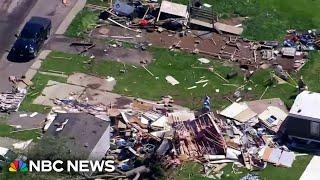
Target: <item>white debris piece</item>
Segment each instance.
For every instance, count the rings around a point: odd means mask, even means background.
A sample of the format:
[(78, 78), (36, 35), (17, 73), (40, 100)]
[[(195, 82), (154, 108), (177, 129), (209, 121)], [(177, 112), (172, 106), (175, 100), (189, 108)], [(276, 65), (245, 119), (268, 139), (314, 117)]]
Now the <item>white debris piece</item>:
[(201, 83), (205, 83), (209, 81), (210, 80), (200, 80), (194, 83), (198, 84)]
[(18, 116), (22, 118), (23, 117), (27, 117), (29, 115), (27, 114), (21, 114)]
[(106, 81), (109, 82), (115, 81), (115, 78), (110, 76), (107, 76), (107, 77)]
[(169, 75), (167, 76), (166, 76), (165, 80), (166, 78), (167, 82), (174, 86), (175, 85), (179, 84), (179, 81), (178, 81), (173, 77)]
[(197, 88), (197, 86), (193, 86), (186, 89), (188, 89), (188, 90)]
[(31, 114), (30, 115), (29, 117), (33, 118), (34, 117), (39, 113), (37, 112), (35, 112)]
[(205, 58), (200, 58), (197, 60), (204, 64), (207, 64), (211, 61)]

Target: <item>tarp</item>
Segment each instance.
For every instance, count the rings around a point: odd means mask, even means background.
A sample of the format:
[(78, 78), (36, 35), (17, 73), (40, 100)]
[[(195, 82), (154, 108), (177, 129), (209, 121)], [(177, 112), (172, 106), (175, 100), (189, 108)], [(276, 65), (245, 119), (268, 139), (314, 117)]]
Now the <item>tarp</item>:
[(120, 15), (128, 16), (132, 14), (134, 11), (134, 7), (129, 5), (125, 2), (123, 2), (119, 0), (117, 0), (114, 4), (113, 8), (116, 13)]

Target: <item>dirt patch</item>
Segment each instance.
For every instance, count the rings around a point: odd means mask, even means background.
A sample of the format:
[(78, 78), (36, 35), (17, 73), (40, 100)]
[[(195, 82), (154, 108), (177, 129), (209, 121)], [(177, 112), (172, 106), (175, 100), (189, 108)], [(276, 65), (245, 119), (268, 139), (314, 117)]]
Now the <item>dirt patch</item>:
[(124, 97), (120, 97), (115, 99), (118, 101), (115, 102), (115, 106), (118, 108), (126, 108), (124, 107), (132, 103), (133, 101), (131, 99)]
[(152, 57), (151, 53), (147, 52), (148, 51), (143, 51), (135, 49), (128, 49), (120, 48), (116, 47), (118, 48), (108, 48), (105, 53), (109, 58), (117, 61), (124, 62), (137, 65), (141, 65), (140, 61), (141, 62), (145, 62), (149, 63), (152, 62)]
[(96, 59), (117, 61), (137, 65), (141, 65), (140, 62), (142, 61), (150, 63), (153, 58), (151, 53), (147, 51), (143, 51), (140, 49), (131, 49), (123, 47), (114, 47), (109, 45), (106, 40), (99, 40), (97, 39), (89, 41), (96, 46), (92, 48), (85, 52), (83, 52), (88, 46), (69, 46), (73, 42), (80, 42), (84, 40), (82, 40), (69, 38), (64, 36), (55, 36), (48, 43), (45, 48), (58, 51), (74, 54), (79, 54), (81, 51), (83, 55), (89, 56), (89, 57), (93, 55)]
[(102, 78), (85, 74), (83, 73), (75, 73), (71, 75), (70, 75), (67, 81), (67, 83), (80, 86), (92, 88), (90, 89), (97, 89), (105, 91), (112, 91), (116, 83), (116, 81), (115, 79), (111, 77), (107, 78)]
[(92, 89), (97, 89), (102, 86), (101, 85), (101, 84), (94, 83), (96, 84), (88, 84), (87, 86)]

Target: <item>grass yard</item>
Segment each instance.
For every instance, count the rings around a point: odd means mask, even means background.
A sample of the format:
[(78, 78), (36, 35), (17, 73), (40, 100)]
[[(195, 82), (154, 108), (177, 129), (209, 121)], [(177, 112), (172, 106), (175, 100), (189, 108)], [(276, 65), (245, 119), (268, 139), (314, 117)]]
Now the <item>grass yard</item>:
[[(243, 36), (250, 39), (261, 40), (276, 40), (274, 39), (282, 40), (285, 34), (287, 29), (296, 29), (305, 31), (311, 29), (320, 29), (320, 1), (312, 0), (204, 0), (205, 3), (211, 4), (215, 12), (222, 18), (228, 18), (236, 16), (249, 17), (249, 20), (245, 22), (246, 27)], [(188, 4), (189, 0), (173, 0), (179, 3)]]
[(320, 92), (320, 52), (314, 52), (310, 54), (310, 59), (308, 63), (303, 67), (299, 74), (299, 75), (303, 75), (303, 77), (309, 89), (310, 90), (316, 92)]
[[(89, 58), (77, 55), (66, 54), (61, 52), (54, 52), (49, 55), (42, 65), (41, 70), (44, 71), (52, 70), (65, 72), (68, 76), (74, 72), (79, 72), (93, 74), (104, 77), (109, 76), (115, 77), (117, 81), (114, 92), (129, 96), (139, 97), (147, 99), (157, 100), (164, 95), (169, 95), (173, 96), (177, 103), (193, 109), (201, 107), (202, 103), (202, 98), (206, 95), (211, 96), (214, 109), (221, 109), (231, 103), (223, 97), (233, 94), (237, 87), (222, 85), (227, 83), (213, 73), (205, 69), (195, 69), (190, 66), (201, 67), (206, 67), (197, 61), (198, 56), (176, 52), (170, 52), (165, 49), (157, 48), (150, 49), (157, 60), (147, 67), (155, 76), (151, 76), (143, 67), (133, 67), (132, 65), (119, 63), (114, 61), (98, 60), (90, 61)], [(260, 98), (268, 85), (268, 80), (270, 77), (270, 71), (266, 70), (260, 70), (253, 75), (252, 79), (253, 83), (248, 83), (242, 93), (246, 94), (245, 100), (255, 100)], [(310, 89), (316, 91), (320, 91), (320, 78), (317, 72), (320, 65), (320, 53), (312, 54), (310, 62), (303, 68), (301, 73)], [(280, 97), (289, 108), (294, 100), (297, 93), (294, 83), (278, 85), (276, 84), (270, 85), (263, 98), (271, 98)], [(228, 72), (237, 71), (241, 74), (241, 72), (237, 67), (233, 67), (215, 61), (210, 64), (215, 68), (218, 73), (225, 77)], [(242, 75), (230, 80), (229, 84), (234, 84), (240, 87), (244, 83)], [(171, 75), (181, 83), (173, 86), (165, 81), (165, 76)], [(199, 81), (202, 77), (208, 80), (207, 86), (203, 87), (204, 83), (196, 84), (195, 82)], [(50, 77), (39, 78), (40, 84), (45, 84)], [(39, 92), (45, 86), (41, 85), (37, 85), (35, 92)], [(247, 87), (252, 87), (253, 91), (246, 91)], [(53, 58), (55, 57), (65, 57), (73, 59)], [(194, 89), (187, 89), (193, 86), (198, 86)], [(125, 73), (120, 73), (124, 69), (128, 71)], [(294, 73), (292, 77), (298, 77)], [(219, 94), (215, 91), (219, 89)]]
[[(88, 58), (75, 55), (66, 54), (59, 52), (55, 52), (51, 53), (43, 64), (41, 68), (42, 71), (55, 70), (66, 72), (66, 74), (70, 74), (73, 72), (80, 72), (94, 74), (105, 77), (108, 76), (112, 76), (116, 78), (117, 82), (114, 91), (121, 94), (149, 99), (157, 100), (163, 95), (167, 95), (168, 94), (174, 97), (176, 101), (183, 105), (193, 108), (201, 106), (203, 96), (208, 95), (212, 97), (214, 106), (218, 108), (228, 104), (228, 101), (221, 96), (223, 96), (233, 92), (236, 87), (223, 86), (224, 81), (214, 74), (204, 69), (195, 69), (191, 68), (191, 64), (198, 67), (202, 66), (197, 60), (197, 56), (187, 54), (170, 52), (164, 49), (152, 49), (152, 51), (157, 60), (152, 64), (147, 67), (155, 76), (151, 76), (146, 70), (141, 67), (134, 67), (129, 64), (125, 65), (121, 63), (110, 61), (106, 61), (98, 60), (94, 62), (88, 63)], [(223, 65), (220, 63), (216, 62), (211, 64), (216, 68), (218, 73), (224, 76), (232, 70), (237, 70), (239, 69)], [(174, 86), (166, 82), (165, 78), (168, 74), (176, 78), (181, 83)], [(195, 82), (200, 80), (200, 77), (209, 80), (206, 87), (202, 87), (204, 83), (200, 84), (196, 84)], [(230, 83), (241, 85), (243, 81), (241, 77), (232, 79)], [(72, 57), (72, 60), (59, 59), (51, 58), (54, 56), (61, 56)], [(195, 89), (189, 90), (186, 88), (197, 85)], [(121, 73), (120, 69), (127, 69), (127, 73)], [(221, 93), (216, 93), (214, 89), (219, 89)]]
[(6, 116), (0, 116), (0, 137), (7, 137), (15, 139), (23, 140), (27, 140), (32, 139), (35, 141), (37, 141), (37, 137), (40, 135), (38, 130), (23, 131), (21, 132), (11, 133), (9, 132), (14, 131), (14, 128), (6, 124), (7, 118)]
[[(234, 6), (236, 10), (240, 8), (240, 15), (244, 15), (250, 17), (246, 23), (246, 27), (243, 35), (248, 38), (252, 39), (261, 40), (270, 40), (275, 39), (282, 40), (285, 34), (287, 29), (295, 29), (303, 31), (320, 28), (320, 11), (318, 11), (320, 7), (320, 1), (306, 0), (284, 0), (280, 1), (276, 0), (262, 0), (256, 1), (249, 0), (250, 5), (244, 6)], [(254, 7), (254, 10), (251, 9)]]
[(98, 18), (98, 13), (95, 11), (91, 11), (87, 9), (85, 9), (78, 13), (68, 28), (66, 32), (66, 35), (70, 37), (83, 38), (84, 38), (86, 33), (88, 33), (94, 26), (95, 28)]
[[(302, 156), (296, 157), (296, 160), (294, 162), (293, 167), (289, 168), (276, 167), (269, 164), (263, 171), (253, 172), (259, 175), (260, 179), (267, 180), (298, 180), (302, 174), (312, 157), (312, 156), (308, 155), (306, 156)], [(174, 180), (182, 180), (186, 179), (195, 180), (204, 180), (211, 179), (205, 177), (201, 175), (202, 167), (201, 165), (193, 162), (188, 162), (183, 165), (179, 170), (174, 172)], [(228, 164), (223, 170), (224, 172), (221, 177), (221, 179), (226, 180), (238, 180), (250, 172), (245, 169), (241, 169), (239, 174), (234, 174), (232, 171), (232, 165)]]

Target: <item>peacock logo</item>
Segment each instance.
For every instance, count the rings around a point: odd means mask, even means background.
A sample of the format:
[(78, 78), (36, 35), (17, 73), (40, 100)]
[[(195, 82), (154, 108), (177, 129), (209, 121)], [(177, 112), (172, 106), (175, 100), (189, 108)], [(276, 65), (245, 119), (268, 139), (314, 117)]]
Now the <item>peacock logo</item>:
[(20, 160), (14, 160), (14, 161), (10, 163), (9, 172), (21, 172), (23, 173), (28, 172), (28, 168), (26, 163), (24, 161)]

